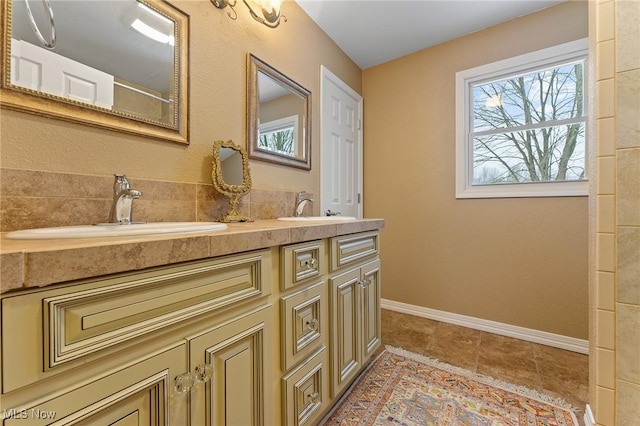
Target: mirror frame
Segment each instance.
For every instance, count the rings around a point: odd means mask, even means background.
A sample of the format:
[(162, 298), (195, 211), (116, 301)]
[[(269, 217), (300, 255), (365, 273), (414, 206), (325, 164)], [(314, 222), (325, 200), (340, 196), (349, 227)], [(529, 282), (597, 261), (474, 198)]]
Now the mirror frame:
[[(311, 92), (291, 79), (252, 54), (248, 54), (248, 91), (248, 107), (247, 118), (248, 150), (250, 158), (307, 170), (311, 170)], [(306, 119), (303, 126), (305, 135), (304, 148), (306, 156), (303, 160), (258, 148), (258, 121), (259, 103), (258, 72), (264, 73), (305, 100), (305, 109)]]
[(174, 72), (177, 77), (174, 82), (178, 106), (175, 113), (175, 125), (148, 120), (129, 114), (95, 106), (62, 97), (17, 86), (11, 84), (11, 34), (12, 0), (3, 0), (0, 12), (0, 20), (2, 39), (2, 51), (0, 67), (0, 107), (92, 126), (104, 128), (140, 136), (188, 144), (189, 140), (188, 104), (189, 80), (188, 50), (189, 44), (189, 16), (175, 7), (161, 0), (136, 0), (172, 18), (175, 22), (174, 36), (176, 41), (174, 55)]
[[(224, 222), (241, 222), (252, 221), (252, 219), (239, 213), (237, 209), (240, 198), (249, 192), (252, 184), (247, 153), (243, 147), (237, 145), (231, 140), (225, 141), (219, 140), (214, 142), (213, 148), (212, 175), (212, 182), (215, 189), (224, 195), (229, 199), (230, 207), (229, 212), (219, 221)], [(224, 181), (222, 170), (222, 163), (220, 154), (221, 148), (228, 148), (239, 152), (242, 160), (243, 176), (243, 181), (241, 185), (235, 185), (229, 184)]]

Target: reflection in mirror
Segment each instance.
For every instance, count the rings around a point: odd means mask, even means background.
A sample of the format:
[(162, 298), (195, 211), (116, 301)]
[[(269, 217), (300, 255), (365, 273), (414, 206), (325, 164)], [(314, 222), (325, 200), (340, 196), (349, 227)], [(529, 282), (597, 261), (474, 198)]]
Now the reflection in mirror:
[(230, 185), (242, 185), (244, 179), (242, 157), (238, 150), (231, 148), (220, 148), (220, 156), (222, 176), (224, 182)]
[(310, 157), (310, 131), (311, 107), (310, 92), (254, 56), (249, 54), (248, 77), (248, 91), (249, 95), (248, 106), (248, 123), (249, 157), (258, 159), (305, 169), (309, 170), (311, 166)]
[(244, 149), (236, 145), (231, 141), (215, 141), (213, 148), (213, 159), (212, 180), (214, 188), (229, 199), (230, 207), (229, 212), (219, 221), (224, 222), (239, 222), (252, 221), (252, 219), (239, 213), (238, 208), (239, 201), (241, 197), (249, 192), (251, 188), (251, 180), (247, 154)]
[(2, 105), (9, 107), (48, 114), (75, 121), (179, 141), (187, 143), (187, 86), (187, 16), (161, 0), (104, 0), (82, 1), (56, 0), (40, 1), (10, 0), (3, 3), (3, 33), (8, 52), (3, 52)]

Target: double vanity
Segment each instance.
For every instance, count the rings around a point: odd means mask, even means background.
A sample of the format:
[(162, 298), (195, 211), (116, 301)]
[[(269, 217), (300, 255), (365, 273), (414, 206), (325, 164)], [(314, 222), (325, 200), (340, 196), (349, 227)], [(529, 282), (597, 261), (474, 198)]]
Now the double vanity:
[[(116, 175), (111, 212), (104, 224), (25, 230), (0, 236), (1, 394), (1, 425), (221, 425), (238, 426), (313, 425), (320, 421), (360, 373), (381, 343), (379, 233), (383, 220), (357, 220), (353, 217), (292, 217), (251, 222), (250, 211), (257, 217), (303, 216), (312, 195), (301, 191), (293, 207), (287, 191), (256, 190), (253, 209), (239, 199), (252, 189), (248, 158), (311, 172), (311, 91), (247, 52), (247, 150), (229, 141), (214, 141), (212, 187), (199, 183), (170, 182), (154, 153), (150, 157), (163, 181), (137, 181), (132, 189), (124, 175)], [(181, 10), (162, 0), (133, 0), (110, 2), (47, 1), (44, 38), (31, 16), (29, 1), (4, 1), (0, 10), (5, 48), (1, 55), (6, 78), (0, 84), (0, 105), (9, 109), (98, 128), (96, 146), (103, 145), (103, 132), (118, 131), (134, 138), (145, 137), (179, 144), (181, 154), (191, 142), (199, 154), (203, 142), (190, 137), (210, 131), (209, 116), (189, 113), (189, 105), (209, 109), (209, 95), (189, 99), (189, 93), (209, 93), (212, 79), (191, 79), (189, 57), (198, 57), (198, 70), (211, 70), (223, 62), (228, 69), (237, 60), (219, 61), (226, 49), (211, 55), (208, 33), (229, 35), (228, 28), (210, 24), (207, 2), (179, 2)], [(109, 196), (97, 188), (105, 182), (102, 176), (79, 176), (70, 163), (72, 174), (6, 170), (13, 180), (4, 179), (3, 218), (16, 216), (8, 230), (100, 219)], [(141, 197), (144, 185), (149, 189), (141, 217), (151, 220), (176, 220), (170, 223), (132, 224), (132, 203)], [(165, 43), (145, 34), (136, 23), (158, 24)], [(83, 194), (57, 192), (59, 181), (81, 183)], [(201, 167), (202, 159), (187, 155), (176, 160), (184, 170)], [(94, 150), (84, 136), (70, 127), (71, 138)], [(298, 184), (315, 185), (318, 168)], [(69, 207), (80, 200), (90, 207), (80, 213)], [(176, 222), (195, 218), (228, 222)], [(190, 28), (197, 27), (195, 43), (190, 44)], [(147, 153), (157, 148), (151, 145), (133, 150)], [(190, 45), (206, 48), (207, 52), (189, 51)], [(105, 65), (95, 59), (116, 58)], [(119, 162), (114, 153), (105, 163)], [(29, 138), (15, 131), (13, 139)], [(297, 74), (310, 85), (313, 78)], [(158, 158), (168, 158), (162, 146)], [(220, 216), (218, 210), (228, 206), (228, 212)], [(57, 83), (39, 87), (41, 81)], [(214, 189), (228, 199), (214, 196)], [(105, 37), (98, 29), (109, 28)]]
[(379, 230), (385, 223), (378, 219), (353, 220), (333, 219), (268, 220), (229, 224), (224, 228), (147, 235), (41, 240), (2, 239), (2, 411), (3, 425), (23, 424), (90, 425), (315, 425), (345, 392), (380, 345), (380, 291)]

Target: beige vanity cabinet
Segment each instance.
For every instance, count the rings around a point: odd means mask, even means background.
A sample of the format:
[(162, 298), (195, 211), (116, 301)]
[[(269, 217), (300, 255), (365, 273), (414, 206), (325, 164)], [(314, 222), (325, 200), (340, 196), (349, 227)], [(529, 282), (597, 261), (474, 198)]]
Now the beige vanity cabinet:
[(91, 425), (266, 425), (273, 416), (273, 402), (267, 388), (275, 379), (271, 351), (264, 348), (273, 344), (273, 308), (269, 301), (274, 275), (271, 249), (215, 258), (5, 295), (2, 299), (2, 425), (20, 424)]
[(1, 335), (0, 368), (1, 401), (0, 425), (235, 426), (312, 426), (318, 424), (363, 369), (380, 344), (380, 271), (378, 231), (371, 231), (338, 235), (323, 225), (315, 234), (331, 233), (318, 239), (227, 255), (5, 293), (0, 296)]
[(329, 370), (327, 343), (328, 330), (327, 275), (326, 239), (281, 247), (281, 296), (280, 300), (281, 348), (281, 368), (284, 374), (281, 382), (282, 424), (286, 426), (314, 425), (330, 404), (329, 389)]
[(381, 286), (379, 252), (379, 235), (376, 231), (331, 238), (330, 243), (332, 273), (328, 281), (330, 297), (331, 345), (331, 395), (333, 399), (343, 392), (362, 369), (367, 361), (381, 344), (380, 297)]

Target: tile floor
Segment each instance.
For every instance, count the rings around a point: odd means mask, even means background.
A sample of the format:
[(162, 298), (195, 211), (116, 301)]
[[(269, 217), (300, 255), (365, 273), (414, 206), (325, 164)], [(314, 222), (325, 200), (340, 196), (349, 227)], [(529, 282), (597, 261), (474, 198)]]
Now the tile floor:
[(383, 309), (382, 314), (382, 350), (386, 344), (438, 359), (443, 362), (498, 379), (561, 397), (578, 409), (577, 416), (581, 424), (588, 397), (588, 356), (586, 355), (516, 339)]

